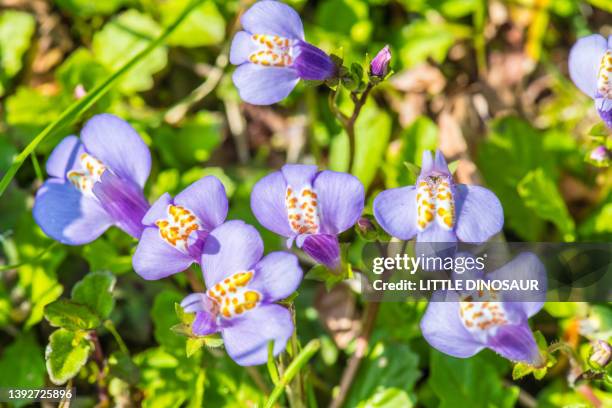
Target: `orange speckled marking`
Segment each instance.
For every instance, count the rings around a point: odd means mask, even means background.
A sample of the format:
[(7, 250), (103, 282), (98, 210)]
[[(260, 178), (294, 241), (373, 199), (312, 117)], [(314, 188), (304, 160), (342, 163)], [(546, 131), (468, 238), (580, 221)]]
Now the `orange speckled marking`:
[(604, 97), (612, 99), (612, 51), (607, 50), (601, 60), (598, 72), (597, 83), (597, 88), (599, 93)]
[(214, 301), (219, 308), (219, 312), (223, 318), (229, 319), (242, 314), (256, 307), (261, 300), (261, 294), (254, 290), (247, 288), (247, 285), (251, 280), (254, 274), (253, 270), (244, 272), (238, 272), (223, 280), (207, 290), (207, 296)]
[(82, 193), (93, 197), (93, 187), (95, 183), (99, 181), (106, 168), (102, 162), (96, 158), (86, 153), (82, 153), (79, 158), (79, 160), (82, 170), (78, 171), (76, 170), (72, 170), (67, 173), (68, 180)]
[[(494, 334), (497, 328), (510, 323), (502, 302), (494, 301), (485, 301), (475, 302), (473, 296), (468, 296), (460, 302), (460, 307), (459, 312), (461, 320), (468, 331), (475, 335), (479, 338), (483, 340), (490, 334)], [(497, 298), (495, 293), (490, 293), (492, 300)], [(483, 300), (480, 294), (478, 300)]]
[(288, 216), (289, 223), (292, 230), (297, 234), (315, 234), (319, 232), (318, 196), (310, 186), (306, 186), (298, 192), (294, 191), (292, 187), (288, 185), (286, 192), (286, 196), (285, 200)]
[(184, 252), (188, 252), (190, 234), (202, 228), (199, 219), (189, 210), (181, 206), (173, 205), (169, 205), (167, 209), (167, 218), (158, 220), (155, 223), (159, 229), (160, 237), (169, 244), (178, 249)]
[(292, 49), (292, 40), (275, 35), (253, 34), (251, 38), (257, 49), (249, 55), (249, 61), (252, 63), (269, 67), (286, 67), (291, 66), (293, 62)]
[(419, 181), (417, 185), (417, 194), (416, 198), (417, 204), (417, 223), (419, 231), (423, 231), (435, 220), (444, 230), (452, 230), (455, 224), (455, 206), (450, 184), (446, 178), (441, 176), (432, 176), (424, 180)]

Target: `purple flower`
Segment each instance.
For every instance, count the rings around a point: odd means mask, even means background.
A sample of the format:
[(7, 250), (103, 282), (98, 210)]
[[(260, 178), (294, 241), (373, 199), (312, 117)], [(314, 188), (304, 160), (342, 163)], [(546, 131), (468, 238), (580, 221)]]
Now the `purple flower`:
[(191, 294), (182, 301), (181, 305), (187, 313), (197, 313), (191, 329), (195, 335), (207, 335), (220, 332), (223, 338), (226, 349), (231, 358), (239, 364), (245, 366), (262, 364), (266, 362), (268, 343), (274, 341), (273, 355), (278, 355), (285, 347), (293, 332), (293, 321), (290, 312), (284, 307), (275, 303), (291, 295), (297, 288), (302, 278), (302, 272), (295, 255), (282, 252), (273, 252), (263, 258), (263, 243), (256, 229), (240, 221), (229, 221), (212, 231), (204, 245), (204, 253), (201, 260), (207, 292)]
[(333, 269), (339, 267), (340, 253), (337, 235), (355, 224), (364, 208), (364, 188), (360, 181), (352, 175), (330, 171), (318, 171), (317, 166), (288, 164), (260, 180), (254, 187), (251, 196), (251, 208), (255, 216), (264, 227), (280, 235), (288, 238), (286, 247), (291, 247), (293, 241), (315, 260)]
[(387, 44), (383, 49), (382, 48), (371, 62), (370, 67), (371, 75), (379, 77), (384, 77), (388, 73), (388, 69), (391, 58), (391, 53)]
[(228, 202), (225, 190), (221, 182), (215, 176), (207, 176), (192, 184), (172, 199), (168, 192), (161, 196), (144, 216), (142, 222), (145, 228), (133, 258), (133, 268), (143, 278), (149, 280), (156, 280), (185, 270), (194, 262), (199, 263), (202, 255), (202, 250), (206, 237), (213, 229), (222, 224), (228, 213)]
[[(484, 276), (474, 273), (470, 280), (521, 280), (537, 280), (540, 288), (536, 291), (506, 291), (501, 293), (495, 292), (477, 291), (460, 293), (456, 292), (435, 292), (420, 323), (423, 336), (430, 345), (441, 352), (455, 357), (466, 358), (473, 356), (484, 348), (489, 348), (509, 360), (525, 362), (539, 367), (543, 362), (537, 345), (527, 319), (536, 314), (543, 306), (546, 295), (546, 273), (543, 265), (537, 257), (530, 253), (523, 253), (501, 268)], [(463, 275), (460, 279), (467, 279)]]
[(417, 241), (452, 243), (458, 241), (479, 243), (485, 241), (502, 229), (504, 219), (502, 206), (496, 196), (489, 190), (479, 186), (466, 185), (454, 183), (443, 155), (437, 150), (433, 161), (430, 151), (423, 152), (422, 169), (415, 186), (407, 186), (383, 191), (375, 198), (373, 206), (374, 216), (384, 230), (391, 235), (403, 240), (409, 240), (416, 236)]
[(297, 12), (287, 5), (276, 1), (264, 0), (256, 3), (242, 15), (241, 22), (244, 29), (234, 36), (230, 51), (230, 62), (235, 65), (239, 65), (232, 77), (242, 99), (252, 104), (265, 105), (276, 103), (288, 96), (300, 79), (309, 80), (325, 80), (333, 76), (336, 68), (330, 57), (320, 49), (304, 41), (304, 33), (301, 20)]
[(582, 92), (594, 99), (598, 111), (602, 119), (608, 127), (612, 128), (612, 35), (607, 40), (602, 35), (594, 34), (589, 36), (579, 39), (570, 51), (568, 64), (570, 76), (573, 81)]
[(51, 154), (46, 164), (46, 169), (50, 177), (37, 192), (33, 209), (33, 216), (37, 223), (48, 236), (62, 243), (70, 245), (79, 245), (88, 243), (96, 239), (110, 226), (115, 225), (134, 237), (139, 238), (143, 229), (141, 219), (150, 206), (143, 195), (142, 190), (150, 172), (151, 160), (149, 150), (137, 133), (126, 121), (109, 114), (101, 114), (93, 117), (83, 127), (80, 139), (75, 136), (65, 137)]

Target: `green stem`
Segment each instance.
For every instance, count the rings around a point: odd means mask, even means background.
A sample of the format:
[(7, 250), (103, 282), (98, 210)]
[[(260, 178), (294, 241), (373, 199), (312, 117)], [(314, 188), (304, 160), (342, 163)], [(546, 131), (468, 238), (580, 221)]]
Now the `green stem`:
[(274, 388), (265, 405), (266, 408), (272, 408), (277, 400), (282, 394), (284, 389), (301, 370), (320, 348), (321, 344), (319, 339), (313, 339), (308, 343), (289, 365), (278, 383)]
[(30, 155), (31, 159), (36, 176), (37, 180), (41, 183), (44, 182), (44, 175), (43, 175), (39, 161), (36, 155), (34, 153)]
[(104, 325), (107, 330), (112, 334), (118, 344), (121, 351), (127, 355), (130, 355), (129, 350), (122, 338), (116, 329), (113, 322), (109, 319), (104, 322)]
[(194, 0), (189, 4), (172, 24), (158, 37), (126, 63), (101, 84), (97, 86), (83, 98), (75, 102), (62, 112), (58, 118), (42, 130), (14, 159), (10, 167), (0, 181), (0, 195), (1, 197), (14, 177), (29, 155), (33, 153), (38, 145), (45, 139), (59, 130), (75, 121), (98, 101), (101, 97), (105, 95), (117, 81), (121, 77), (138, 63), (148, 54), (163, 43), (185, 19), (195, 7), (202, 3), (203, 0)]

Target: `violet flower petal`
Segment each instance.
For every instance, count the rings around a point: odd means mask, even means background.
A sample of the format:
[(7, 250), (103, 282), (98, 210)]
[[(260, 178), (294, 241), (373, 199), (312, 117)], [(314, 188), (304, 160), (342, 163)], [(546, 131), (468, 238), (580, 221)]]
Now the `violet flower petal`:
[(340, 265), (340, 249), (338, 240), (335, 235), (325, 234), (307, 235), (301, 247), (303, 251), (316, 261), (326, 266), (331, 269), (337, 269)]
[(525, 362), (532, 365), (540, 366), (542, 362), (542, 358), (539, 351), (533, 334), (526, 320), (521, 323), (516, 325), (508, 325), (499, 327), (496, 334), (488, 339), (487, 346), (503, 357), (513, 361)]
[(256, 290), (264, 296), (262, 302), (275, 302), (286, 298), (292, 294), (298, 287), (302, 279), (303, 272), (299, 265), (297, 257), (293, 254), (285, 252), (272, 252), (266, 256), (254, 266), (255, 273), (252, 279), (249, 283), (249, 288)]
[(257, 47), (252, 38), (251, 34), (245, 31), (240, 31), (233, 37), (230, 49), (230, 63), (234, 65), (240, 65), (249, 62), (249, 57), (253, 52), (257, 51)]
[(270, 34), (292, 39), (304, 39), (304, 32), (302, 22), (298, 13), (291, 7), (281, 2), (265, 0), (259, 1), (249, 8), (241, 17), (241, 23), (244, 29), (252, 34)]
[(315, 178), (313, 187), (318, 196), (318, 203), (321, 231), (328, 234), (338, 234), (352, 227), (358, 220), (364, 208), (364, 203), (365, 197), (363, 184), (356, 177), (346, 173), (342, 173), (331, 171), (322, 171)]
[(456, 225), (456, 233), (459, 239), (464, 242), (481, 243), (486, 241), (502, 229), (504, 222), (504, 218), (503, 209), (499, 200), (491, 191), (483, 187), (471, 185), (456, 185), (455, 192), (455, 203), (457, 216)]
[(597, 84), (598, 72), (601, 60), (608, 47), (606, 39), (602, 36), (598, 34), (594, 34), (579, 39), (570, 50), (568, 62), (570, 77), (577, 87), (585, 94), (593, 98), (597, 97)]
[(150, 173), (151, 159), (149, 149), (132, 126), (125, 121), (113, 115), (107, 114), (100, 114), (91, 118), (82, 129), (81, 138), (86, 150), (110, 169), (114, 173), (121, 178), (132, 181), (139, 186), (143, 187)]
[(314, 179), (317, 174), (318, 170), (317, 165), (289, 164), (285, 164), (281, 169), (283, 176), (286, 181), (286, 184), (290, 186), (295, 189), (299, 189), (307, 185), (312, 185)]
[(232, 359), (239, 365), (248, 366), (264, 364), (268, 357), (268, 343), (274, 340), (273, 355), (276, 356), (284, 350), (287, 342), (293, 333), (293, 323), (290, 312), (285, 308), (276, 304), (265, 304), (250, 310), (240, 317), (233, 319), (228, 327), (223, 328), (222, 333), (226, 350)]
[(195, 261), (192, 257), (178, 250), (170, 245), (161, 238), (159, 234), (159, 230), (155, 227), (147, 227), (144, 230), (132, 259), (132, 264), (136, 273), (146, 280), (158, 280), (185, 270)]
[(466, 329), (460, 319), (459, 310), (460, 306), (457, 295), (451, 292), (447, 293), (441, 292), (436, 292), (429, 303), (426, 311), (420, 323), (420, 327), (424, 338), (434, 348), (446, 354), (460, 358), (465, 358), (473, 356), (483, 349), (485, 345), (475, 339)]
[(128, 179), (122, 179), (107, 170), (101, 177), (99, 182), (95, 183), (93, 189), (93, 193), (98, 199), (101, 205), (110, 217), (114, 220), (116, 225), (124, 231), (135, 238), (139, 238), (143, 230), (142, 219), (149, 209), (149, 205), (140, 188)]
[(545, 267), (538, 257), (532, 253), (525, 252), (518, 255), (508, 263), (496, 270), (486, 275), (487, 280), (515, 280), (519, 281), (536, 280), (538, 283), (539, 291), (502, 291), (502, 297), (505, 302), (511, 302), (512, 308), (529, 318), (539, 312), (543, 307), (546, 299), (547, 283), (547, 276)]
[(66, 179), (68, 172), (74, 169), (80, 168), (79, 159), (81, 154), (85, 153), (85, 150), (80, 140), (76, 136), (72, 135), (67, 137), (66, 137), (57, 145), (48, 158), (46, 165), (46, 170), (49, 176), (56, 177), (62, 179)]
[(206, 286), (210, 288), (232, 274), (251, 270), (263, 255), (263, 241), (255, 228), (239, 220), (233, 220), (225, 223), (211, 231), (204, 244), (201, 264), (204, 275)]
[(256, 183), (252, 190), (250, 201), (252, 211), (259, 223), (267, 229), (285, 237), (290, 237), (294, 234), (289, 225), (288, 216), (285, 200), (287, 184), (283, 175), (279, 170), (264, 177)]
[(242, 100), (254, 105), (268, 105), (276, 103), (287, 97), (295, 87), (299, 80), (297, 73), (294, 69), (279, 67), (269, 67), (248, 63), (239, 66), (234, 73), (232, 78)]
[(71, 245), (81, 245), (91, 242), (97, 238), (112, 225), (113, 221), (105, 211), (95, 199), (82, 194), (71, 184), (63, 180), (53, 178), (46, 181), (37, 192), (33, 210), (33, 216), (36, 222), (48, 236), (64, 244)]
[(142, 224), (146, 226), (154, 226), (156, 221), (162, 219), (166, 219), (168, 215), (167, 210), (169, 205), (173, 204), (173, 200), (169, 193), (165, 193), (158, 198), (155, 202), (149, 209), (142, 219)]
[(411, 239), (418, 233), (417, 222), (416, 188), (412, 186), (403, 187), (386, 190), (379, 193), (374, 200), (373, 205), (373, 210), (375, 218), (382, 228), (389, 234), (402, 240), (407, 240)]
[(183, 206), (193, 212), (201, 222), (206, 231), (210, 231), (223, 223), (228, 213), (228, 201), (224, 186), (219, 179), (213, 176), (206, 176), (187, 187), (174, 198), (174, 204)]

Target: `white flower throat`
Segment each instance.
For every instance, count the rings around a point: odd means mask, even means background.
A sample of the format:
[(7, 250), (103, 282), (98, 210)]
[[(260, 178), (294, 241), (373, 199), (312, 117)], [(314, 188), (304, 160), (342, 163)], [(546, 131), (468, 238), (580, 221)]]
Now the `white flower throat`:
[(434, 220), (445, 230), (452, 230), (455, 225), (455, 204), (448, 176), (429, 176), (418, 182), (416, 199), (417, 203), (417, 226), (419, 231), (423, 231), (429, 227)]

